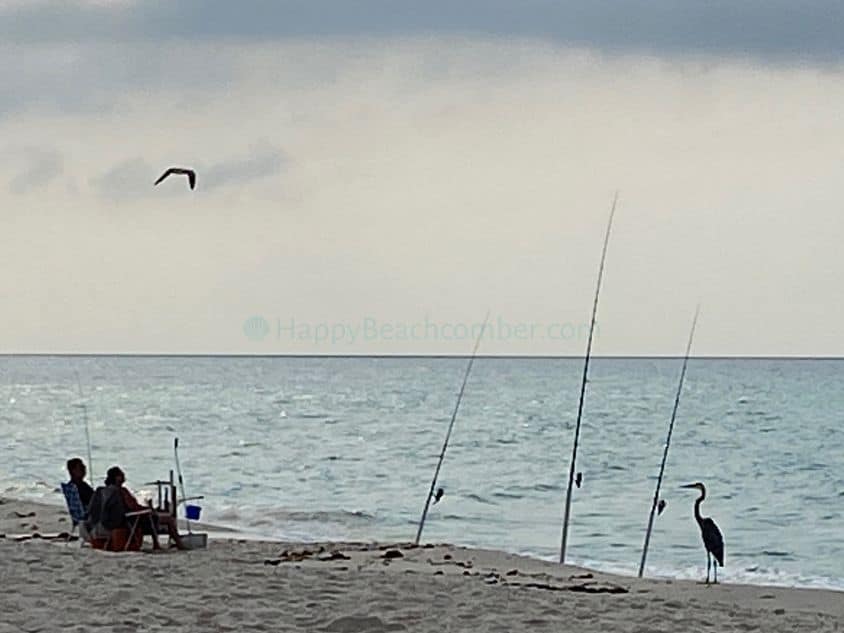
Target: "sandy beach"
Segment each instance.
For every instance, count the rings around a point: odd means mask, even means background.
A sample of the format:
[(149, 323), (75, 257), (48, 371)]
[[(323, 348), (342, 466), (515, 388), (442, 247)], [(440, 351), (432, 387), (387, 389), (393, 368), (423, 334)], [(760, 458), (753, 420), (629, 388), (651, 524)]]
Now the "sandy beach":
[(0, 631), (232, 631), (561, 631), (838, 631), (844, 624), (844, 594), (832, 591), (739, 585), (704, 586), (695, 582), (633, 579), (496, 552), (441, 545), (414, 548), (408, 544), (316, 543), (308, 544), (259, 541), (215, 536), (206, 551), (109, 554), (46, 538), (15, 539), (15, 535), (52, 534), (68, 529), (63, 508), (5, 499), (0, 506), (0, 577), (4, 586), (0, 599)]

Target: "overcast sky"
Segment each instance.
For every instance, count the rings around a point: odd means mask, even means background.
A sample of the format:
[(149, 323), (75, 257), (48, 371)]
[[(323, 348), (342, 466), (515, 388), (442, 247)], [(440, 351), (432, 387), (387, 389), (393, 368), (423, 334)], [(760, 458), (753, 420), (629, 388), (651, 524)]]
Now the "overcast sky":
[[(156, 2), (0, 0), (0, 296), (3, 305), (0, 352), (280, 353), (468, 353), (472, 327), (490, 310), (491, 324), (483, 354), (582, 354), (603, 233), (614, 190), (621, 192), (599, 311), (596, 354), (681, 355), (696, 303), (702, 304), (695, 353), (715, 355), (844, 355), (844, 294), (841, 290), (844, 195), (840, 174), (844, 152), (844, 6), (841, 2), (605, 0), (444, 1), (358, 0)], [(169, 165), (194, 165), (199, 175), (196, 192), (175, 178), (153, 189), (155, 177)]]

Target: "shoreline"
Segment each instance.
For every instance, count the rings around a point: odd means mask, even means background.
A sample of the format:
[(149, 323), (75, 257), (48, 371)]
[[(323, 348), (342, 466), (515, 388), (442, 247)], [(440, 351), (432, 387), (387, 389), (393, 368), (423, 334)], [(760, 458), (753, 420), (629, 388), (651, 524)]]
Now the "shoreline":
[[(397, 631), (557, 631), (576, 622), (575, 630), (583, 633), (644, 630), (660, 632), (746, 630), (779, 631), (838, 631), (844, 620), (844, 593), (835, 590), (724, 584), (709, 586), (690, 580), (638, 579), (496, 551), (446, 545), (414, 546), (408, 543), (295, 543), (242, 538), (239, 532), (217, 532), (205, 550), (114, 554), (37, 538), (17, 542), (0, 538), (0, 566), (3, 570), (4, 592), (0, 593), (0, 623), (0, 630), (71, 630), (80, 626), (88, 630), (135, 631), (142, 620), (150, 630), (187, 631), (328, 631), (332, 632)], [(0, 507), (0, 533), (35, 525), (43, 532), (69, 523), (58, 520), (65, 511), (54, 506), (4, 499)]]
[[(38, 516), (37, 531), (42, 534), (54, 534), (67, 531), (70, 525), (63, 497), (57, 492), (54, 504), (49, 498), (26, 499), (0, 496), (0, 543), (7, 535), (24, 536), (29, 530), (20, 525), (15, 529), (16, 518), (10, 521), (8, 513), (17, 511), (24, 515), (34, 511)], [(344, 544), (359, 545), (394, 542), (409, 543), (394, 538), (313, 540), (307, 539), (276, 537), (254, 530), (235, 525), (190, 521), (192, 531), (208, 533), (209, 540), (222, 540), (243, 543), (284, 544), (290, 546), (307, 545)], [(844, 594), (844, 587), (826, 583), (832, 579), (816, 578), (804, 584), (781, 582), (728, 582), (728, 586), (823, 591)], [(620, 569), (621, 563), (606, 563), (593, 566), (586, 562), (573, 562), (565, 566), (624, 580), (639, 580), (636, 572)], [(556, 559), (529, 552), (491, 549), (486, 546), (448, 542), (440, 545), (474, 551), (488, 551), (545, 564), (559, 565)], [(698, 582), (695, 578), (680, 577), (668, 574), (651, 573), (641, 580), (673, 582)], [(179, 528), (182, 533), (187, 530), (187, 521), (179, 518)], [(22, 518), (16, 523), (25, 523), (28, 519)]]
[[(70, 531), (71, 527), (70, 518), (61, 492), (57, 492), (56, 503), (50, 503), (50, 499), (25, 499), (0, 496), (0, 539), (36, 533), (40, 535), (52, 535)], [(236, 527), (211, 524), (200, 521), (190, 521), (191, 530), (208, 532), (218, 538), (230, 538), (236, 535), (240, 538), (252, 540), (254, 535), (246, 534)], [(184, 532), (187, 528), (187, 521), (178, 519), (179, 529)], [(256, 540), (271, 542), (274, 540), (262, 536)], [(35, 516), (27, 516), (33, 512)]]

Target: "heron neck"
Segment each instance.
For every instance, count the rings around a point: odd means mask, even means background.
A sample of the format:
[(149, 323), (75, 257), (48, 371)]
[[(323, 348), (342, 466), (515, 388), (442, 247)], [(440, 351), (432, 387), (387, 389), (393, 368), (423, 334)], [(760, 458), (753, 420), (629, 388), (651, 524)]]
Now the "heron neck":
[(698, 522), (698, 523), (702, 522), (703, 518), (700, 511), (700, 506), (706, 497), (706, 492), (702, 490), (700, 497), (696, 500), (694, 508), (694, 512), (695, 518)]

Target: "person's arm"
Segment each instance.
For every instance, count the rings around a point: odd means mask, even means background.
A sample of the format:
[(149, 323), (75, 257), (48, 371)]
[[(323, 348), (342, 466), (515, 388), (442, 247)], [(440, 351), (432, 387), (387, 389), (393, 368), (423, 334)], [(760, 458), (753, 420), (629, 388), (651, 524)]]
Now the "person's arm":
[(149, 509), (146, 507), (141, 505), (137, 500), (127, 489), (122, 487), (121, 491), (123, 498), (124, 506), (127, 512), (134, 512), (143, 511)]

